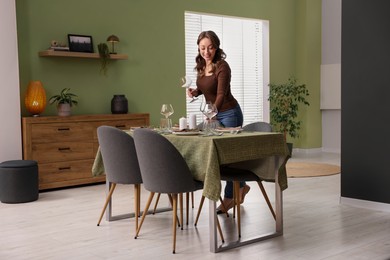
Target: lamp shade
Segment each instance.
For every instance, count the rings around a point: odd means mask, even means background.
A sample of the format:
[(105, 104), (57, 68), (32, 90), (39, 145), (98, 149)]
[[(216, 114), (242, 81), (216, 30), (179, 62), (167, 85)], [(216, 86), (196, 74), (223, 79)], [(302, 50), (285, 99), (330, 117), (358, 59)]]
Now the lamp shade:
[(34, 116), (38, 116), (45, 110), (46, 104), (46, 94), (42, 84), (41, 81), (30, 81), (27, 90), (25, 97), (25, 104), (27, 111), (33, 115)]
[(114, 35), (110, 35), (107, 39), (107, 42), (119, 42), (119, 38), (118, 37)]

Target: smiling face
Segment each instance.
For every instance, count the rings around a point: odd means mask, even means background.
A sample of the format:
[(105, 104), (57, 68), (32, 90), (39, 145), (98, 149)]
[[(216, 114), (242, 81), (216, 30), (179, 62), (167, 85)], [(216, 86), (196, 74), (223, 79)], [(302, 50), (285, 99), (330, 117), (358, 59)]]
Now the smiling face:
[(213, 46), (212, 41), (208, 38), (204, 37), (206, 38), (201, 39), (199, 42), (198, 46), (199, 52), (202, 57), (206, 62), (206, 64), (210, 64), (214, 58), (216, 52), (216, 48)]

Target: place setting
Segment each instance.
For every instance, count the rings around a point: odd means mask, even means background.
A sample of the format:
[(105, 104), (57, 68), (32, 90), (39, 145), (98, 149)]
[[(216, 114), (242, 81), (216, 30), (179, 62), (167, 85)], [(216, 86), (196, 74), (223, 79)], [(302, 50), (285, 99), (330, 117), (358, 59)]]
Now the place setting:
[[(218, 114), (218, 110), (215, 104), (202, 98), (201, 103), (199, 109), (202, 113), (204, 117), (202, 124), (197, 125), (197, 114), (191, 113), (188, 118), (183, 116), (179, 120), (178, 124), (173, 124), (170, 116), (174, 114), (174, 109), (172, 104), (166, 103), (162, 104), (160, 112), (159, 113), (165, 117), (160, 119), (160, 124), (159, 128), (155, 128), (155, 130), (162, 134), (166, 135), (170, 134), (178, 136), (199, 136), (204, 137), (217, 136), (221, 136), (224, 134), (238, 134), (243, 131), (243, 127), (224, 127), (214, 118)], [(182, 78), (183, 83), (183, 87), (189, 88), (191, 84), (192, 80), (187, 76)], [(199, 99), (194, 97), (191, 102)]]

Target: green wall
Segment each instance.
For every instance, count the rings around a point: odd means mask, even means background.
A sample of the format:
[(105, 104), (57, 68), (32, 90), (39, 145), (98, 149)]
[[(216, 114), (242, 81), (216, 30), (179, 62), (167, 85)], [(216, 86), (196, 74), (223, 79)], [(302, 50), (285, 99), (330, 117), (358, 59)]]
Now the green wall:
[[(185, 92), (180, 86), (180, 77), (185, 74), (184, 11), (191, 11), (270, 20), (270, 72), (271, 82), (285, 82), (290, 75), (296, 75), (300, 82), (306, 83), (312, 92), (310, 109), (302, 110), (302, 119), (304, 123), (300, 140), (293, 140), (303, 148), (321, 147), (321, 134), (319, 102), (319, 74), (320, 38), (321, 0), (213, 0), (109, 0), (69, 0), (65, 1), (51, 0), (16, 0), (19, 52), (22, 114), (28, 115), (24, 107), (23, 98), (29, 80), (42, 80), (48, 97), (58, 93), (63, 88), (68, 87), (79, 96), (79, 105), (73, 109), (73, 114), (87, 114), (110, 113), (110, 100), (114, 94), (125, 94), (129, 101), (129, 112), (149, 112), (151, 116), (151, 125), (157, 125), (161, 116), (159, 110), (162, 103), (172, 103), (175, 109), (174, 121), (185, 114)], [(120, 43), (116, 47), (117, 52), (129, 55), (129, 59), (110, 62), (107, 76), (100, 75), (100, 60), (72, 58), (55, 58), (39, 57), (37, 52), (49, 48), (51, 39), (67, 43), (67, 33), (92, 35), (96, 52), (97, 44), (106, 40), (107, 36), (114, 34), (120, 38)], [(55, 107), (48, 105), (43, 115), (56, 115)]]

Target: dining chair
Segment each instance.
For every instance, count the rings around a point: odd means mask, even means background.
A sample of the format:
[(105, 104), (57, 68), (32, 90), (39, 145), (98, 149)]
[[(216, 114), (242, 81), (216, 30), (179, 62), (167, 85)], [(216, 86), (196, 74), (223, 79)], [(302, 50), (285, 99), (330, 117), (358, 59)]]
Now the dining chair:
[(227, 166), (221, 166), (220, 170), (221, 180), (228, 181), (233, 181), (233, 199), (234, 203), (233, 214), (233, 219), (235, 216), (235, 209), (237, 209), (237, 216), (238, 236), (241, 237), (241, 216), (240, 212), (241, 208), (240, 203), (241, 205), (240, 190), (240, 182), (244, 181), (247, 182), (255, 181), (258, 185), (270, 210), (273, 217), (276, 221), (276, 216), (274, 210), (265, 190), (264, 185), (263, 187), (262, 181), (257, 175), (252, 172), (248, 170), (234, 168)]
[[(192, 192), (190, 193), (186, 193), (186, 197), (187, 213), (187, 226), (188, 224), (188, 215), (189, 201), (191, 197), (191, 205), (193, 209), (194, 207), (194, 193)], [(153, 214), (155, 214), (161, 194), (157, 194), (153, 211)], [(197, 125), (197, 129), (202, 130), (203, 130), (204, 123), (202, 122), (198, 124)], [(170, 199), (171, 201), (171, 198)]]
[[(172, 218), (173, 222), (172, 226), (173, 236), (173, 253), (175, 253), (176, 247), (176, 235), (178, 195), (180, 199), (181, 215), (181, 224), (182, 222), (182, 197), (183, 193), (192, 192), (203, 188), (203, 183), (194, 179), (186, 162), (182, 156), (172, 143), (168, 141), (165, 137), (149, 129), (136, 129), (134, 132), (134, 140), (142, 177), (144, 188), (150, 192), (148, 200), (135, 236), (135, 240), (138, 236), (147, 212), (154, 197), (155, 193), (160, 193), (171, 194), (172, 198), (173, 209)], [(220, 234), (223, 240), (222, 233), (218, 222)]]
[[(221, 176), (221, 180), (233, 182), (233, 199), (234, 203), (233, 212), (233, 217), (235, 217), (235, 211), (237, 208), (237, 218), (238, 232), (238, 236), (241, 237), (241, 221), (240, 206), (241, 202), (240, 193), (240, 182), (248, 182), (255, 181), (258, 185), (269, 208), (274, 219), (276, 220), (276, 215), (265, 189), (260, 178), (254, 173), (248, 170), (240, 169), (235, 168), (227, 166), (221, 166), (220, 169)], [(243, 127), (244, 132), (245, 131), (271, 132), (272, 128), (270, 124), (265, 122), (254, 122)]]
[(105, 168), (106, 180), (109, 184), (110, 188), (103, 207), (97, 226), (99, 226), (108, 204), (112, 201), (112, 196), (117, 184), (130, 184), (134, 185), (134, 200), (135, 228), (138, 229), (138, 218), (140, 214), (140, 187), (142, 180), (133, 138), (123, 131), (111, 126), (101, 126), (97, 128), (97, 134), (103, 162)]
[[(270, 132), (271, 132), (272, 128), (270, 124), (266, 122), (262, 122), (260, 121), (258, 122), (254, 122), (244, 126), (243, 129), (245, 131)], [(273, 208), (269, 202), (269, 199), (264, 187), (260, 179), (258, 183), (258, 184), (269, 206), (272, 213), (274, 214)], [(204, 197), (202, 197), (201, 200), (200, 204), (200, 208), (194, 224), (196, 226), (198, 221), (200, 212), (201, 212), (202, 206), (204, 202)], [(220, 201), (221, 203), (222, 209), (225, 213), (228, 218), (229, 214), (223, 202), (222, 197), (220, 197)], [(198, 127), (199, 129), (200, 125), (199, 123)], [(235, 208), (232, 209), (235, 211)]]
[(245, 131), (249, 131), (266, 132), (272, 132), (272, 128), (270, 124), (266, 122), (265, 122), (257, 121), (259, 122), (254, 122), (243, 126), (243, 130)]

